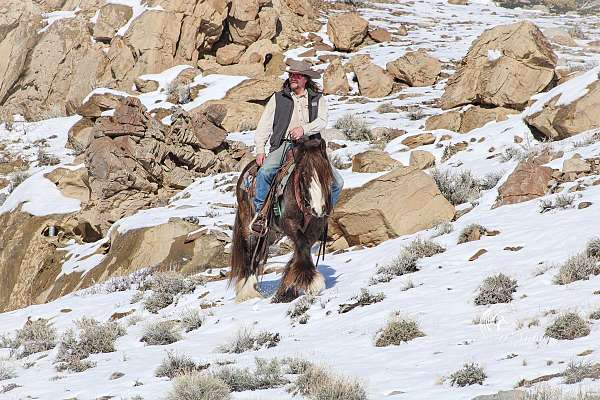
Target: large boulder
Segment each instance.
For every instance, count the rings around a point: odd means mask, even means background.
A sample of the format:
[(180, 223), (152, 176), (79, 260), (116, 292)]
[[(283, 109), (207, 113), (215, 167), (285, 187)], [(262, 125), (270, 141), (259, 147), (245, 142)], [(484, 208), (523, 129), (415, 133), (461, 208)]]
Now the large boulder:
[(489, 106), (500, 106), (522, 110), (533, 95), (546, 89), (554, 83), (557, 58), (548, 41), (536, 26), (528, 21), (505, 25), (501, 25), (485, 31), (472, 45), (467, 54), (463, 59), (457, 71), (449, 80), (444, 93), (440, 100), (440, 105), (444, 110), (471, 103)]
[(429, 86), (434, 84), (441, 71), (441, 62), (436, 58), (428, 55), (426, 51), (409, 52), (394, 61), (390, 62), (385, 66), (387, 70), (394, 78), (411, 86)]
[(352, 51), (363, 42), (368, 33), (368, 22), (356, 13), (352, 12), (332, 16), (329, 18), (327, 28), (327, 33), (337, 50), (344, 51)]
[[(273, 12), (278, 16), (277, 26), (272, 22), (273, 16), (266, 15), (264, 19), (272, 31), (275, 29), (280, 30), (275, 42), (282, 48), (285, 49), (291, 46), (300, 44), (304, 42), (303, 34), (306, 32), (318, 32), (321, 28), (321, 23), (319, 22), (318, 13), (312, 5), (310, 0), (272, 0)], [(268, 7), (264, 7), (259, 14), (261, 21), (261, 31), (263, 28), (263, 23), (262, 12)]]
[(243, 81), (239, 84), (227, 91), (224, 99), (228, 100), (244, 102), (247, 101), (256, 101), (265, 103), (273, 94), (282, 89), (283, 81), (278, 77), (274, 76), (262, 79), (251, 79)]
[(216, 52), (216, 62), (222, 65), (229, 65), (237, 63), (243, 55), (246, 48), (245, 46), (238, 44), (232, 43), (225, 46), (219, 48)]
[(513, 115), (519, 113), (516, 110), (503, 107), (488, 108), (477, 106), (471, 106), (464, 110), (451, 110), (441, 114), (430, 117), (426, 120), (425, 126), (427, 130), (444, 129), (462, 133), (467, 133), (474, 129), (479, 128), (492, 121), (503, 121), (507, 119), (509, 115)]
[(323, 77), (323, 93), (328, 95), (330, 94), (343, 95), (347, 94), (350, 90), (350, 88), (346, 74), (344, 69), (339, 58), (335, 58), (330, 64), (325, 71)]
[(131, 7), (119, 4), (107, 4), (100, 8), (97, 21), (94, 27), (93, 35), (95, 40), (107, 42), (110, 42), (120, 28), (126, 24), (133, 17), (133, 11)]
[(358, 81), (360, 94), (367, 97), (374, 98), (384, 97), (390, 94), (393, 88), (393, 78), (382, 68), (370, 62), (363, 64), (354, 66), (354, 70)]
[(536, 132), (552, 140), (558, 140), (575, 135), (579, 133), (600, 127), (600, 78), (600, 68), (596, 67), (584, 74), (568, 81), (545, 93), (524, 112), (524, 118), (527, 124)]
[(243, 102), (232, 100), (212, 100), (205, 103), (201, 106), (191, 111), (192, 113), (197, 112), (204, 113), (212, 107), (220, 107), (224, 112), (224, 117), (219, 125), (228, 132), (238, 132), (248, 130), (256, 129), (259, 120), (265, 107), (261, 105), (249, 102)]
[(513, 204), (528, 201), (545, 195), (548, 189), (549, 182), (552, 180), (553, 169), (542, 165), (552, 160), (550, 156), (540, 156), (521, 161), (503, 184), (498, 188), (498, 198), (494, 206), (496, 207), (509, 204)]
[(401, 164), (397, 161), (390, 157), (388, 153), (378, 150), (368, 150), (364, 152), (356, 154), (352, 159), (352, 172), (365, 172), (369, 173), (387, 171), (393, 169)]
[(358, 188), (349, 189), (344, 191), (331, 219), (330, 232), (334, 240), (344, 240), (349, 245), (375, 245), (387, 240), (401, 235), (410, 234), (433, 226), (441, 221), (449, 221), (454, 217), (455, 209), (442, 195), (431, 177), (418, 169), (410, 167), (400, 167)]

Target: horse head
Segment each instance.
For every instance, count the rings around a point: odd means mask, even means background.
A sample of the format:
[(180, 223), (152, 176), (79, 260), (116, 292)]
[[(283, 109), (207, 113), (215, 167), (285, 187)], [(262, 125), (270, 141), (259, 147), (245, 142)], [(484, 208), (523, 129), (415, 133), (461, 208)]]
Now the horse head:
[(333, 176), (330, 163), (326, 151), (326, 145), (324, 140), (320, 138), (304, 139), (304, 138), (296, 142), (294, 157), (296, 162), (296, 183), (298, 192), (300, 198), (296, 198), (299, 205), (305, 212), (309, 211), (313, 215), (317, 217), (322, 217), (328, 214), (331, 210), (331, 187), (333, 180)]

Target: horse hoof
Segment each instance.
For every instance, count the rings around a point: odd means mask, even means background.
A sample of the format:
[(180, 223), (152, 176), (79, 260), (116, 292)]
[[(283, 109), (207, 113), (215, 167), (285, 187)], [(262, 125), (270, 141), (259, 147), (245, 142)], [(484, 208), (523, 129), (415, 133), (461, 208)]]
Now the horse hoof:
[(236, 287), (236, 303), (241, 303), (248, 300), (255, 298), (263, 298), (262, 294), (256, 289), (257, 285), (257, 280), (255, 275), (251, 275), (247, 280), (237, 282)]
[(315, 296), (321, 293), (326, 287), (325, 280), (323, 276), (320, 272), (317, 272), (312, 281), (305, 291), (307, 293), (306, 294)]

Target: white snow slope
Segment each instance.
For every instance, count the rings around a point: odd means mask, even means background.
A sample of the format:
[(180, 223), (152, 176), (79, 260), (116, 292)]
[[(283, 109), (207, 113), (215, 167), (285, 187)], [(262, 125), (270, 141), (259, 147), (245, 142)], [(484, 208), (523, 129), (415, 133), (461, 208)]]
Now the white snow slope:
[[(420, 271), (369, 287), (372, 293), (384, 292), (384, 301), (338, 315), (338, 307), (367, 286), (378, 266), (388, 263), (414, 238), (431, 238), (433, 230), (391, 240), (376, 247), (327, 256), (319, 266), (328, 286), (310, 309), (307, 324), (292, 324), (286, 313), (290, 305), (270, 303), (269, 298), (235, 304), (233, 291), (222, 280), (205, 284), (155, 315), (144, 310), (140, 302), (129, 302), (137, 290), (110, 292), (103, 286), (66, 296), (53, 302), (0, 314), (0, 331), (11, 335), (29, 319), (49, 318), (61, 334), (83, 316), (105, 321), (115, 312), (133, 311), (142, 321), (127, 328), (127, 334), (116, 341), (116, 352), (91, 356), (98, 366), (79, 373), (57, 372), (54, 364), (57, 348), (21, 359), (9, 358), (8, 349), (0, 350), (1, 363), (15, 369), (17, 377), (0, 381), (0, 387), (13, 383), (20, 386), (0, 395), (1, 399), (95, 399), (100, 397), (164, 399), (173, 386), (167, 378), (155, 378), (154, 371), (169, 350), (186, 354), (199, 362), (235, 361), (236, 366), (251, 366), (255, 357), (265, 358), (299, 356), (330, 367), (334, 372), (361, 380), (371, 399), (467, 399), (512, 388), (521, 380), (564, 371), (570, 361), (600, 362), (600, 322), (587, 319), (589, 313), (600, 308), (600, 276), (566, 285), (552, 283), (560, 263), (584, 249), (586, 241), (600, 234), (600, 187), (589, 184), (599, 177), (588, 177), (581, 182), (589, 187), (576, 193), (577, 201), (591, 201), (591, 207), (539, 213), (538, 200), (492, 209), (498, 187), (517, 164), (517, 160), (489, 159), (491, 146), (496, 154), (509, 150), (531, 151), (548, 146), (564, 151), (564, 156), (550, 165), (557, 168), (576, 152), (585, 157), (600, 155), (600, 143), (583, 143), (592, 132), (549, 144), (537, 144), (519, 115), (461, 135), (443, 130), (433, 132), (436, 137), (451, 133), (453, 142), (470, 141), (469, 150), (458, 153), (440, 166), (456, 171), (470, 169), (477, 177), (499, 171), (504, 174), (496, 188), (483, 192), (471, 211), (453, 223), (454, 231), (432, 239), (447, 249), (444, 253), (419, 261)], [(528, 18), (542, 27), (577, 26), (586, 38), (579, 43), (600, 39), (596, 17), (560, 16), (499, 8), (483, 2), (457, 7), (433, 0), (417, 0), (408, 4), (380, 4), (359, 11), (374, 25), (393, 30), (405, 22), (413, 28), (403, 40), (362, 48), (381, 66), (411, 49), (424, 47), (443, 61), (459, 60), (483, 29)], [(207, 214), (212, 202), (234, 204), (232, 194), (219, 192), (214, 183), (230, 175), (200, 179), (164, 208), (148, 210), (116, 223), (113, 229), (129, 229), (161, 223), (173, 216), (195, 216), (208, 226), (232, 222), (232, 209)], [(365, 104), (344, 102), (330, 95), (331, 125), (346, 112), (361, 116), (374, 126), (406, 129), (410, 135), (423, 131), (424, 118), (441, 110), (423, 106), (423, 115), (415, 117), (408, 112), (380, 114), (373, 110), (384, 100), (398, 106), (421, 105), (442, 94), (445, 80), (433, 87), (405, 89), (415, 96), (397, 100), (397, 94)], [(9, 143), (7, 148), (34, 160), (36, 139), (52, 137), (49, 150), (65, 164), (73, 161), (64, 147), (66, 133), (78, 117), (18, 124), (21, 136), (0, 127), (0, 136)], [(148, 346), (139, 341), (145, 324), (159, 319), (177, 319), (181, 311), (213, 303), (201, 328), (184, 334), (182, 340), (167, 346)], [(221, 354), (215, 351), (243, 326), (279, 333), (282, 341), (276, 347), (234, 355)], [(394, 311), (416, 319), (425, 336), (397, 346), (375, 347), (373, 338)], [(502, 272), (519, 281), (511, 303), (477, 307), (472, 301), (483, 278)], [(545, 329), (560, 312), (575, 311), (588, 321), (592, 333), (576, 340), (555, 340), (544, 336)], [(446, 378), (466, 362), (477, 362), (488, 375), (482, 385), (453, 387)], [(458, 245), (457, 239), (461, 229), (474, 222), (501, 234)], [(297, 399), (283, 388), (233, 393), (232, 399)], [(575, 48), (557, 47), (562, 64), (591, 64), (597, 55)], [(72, 258), (62, 273), (93, 267), (86, 258), (100, 243), (72, 248), (80, 256)], [(600, 382), (588, 379), (576, 385), (565, 385), (560, 377), (547, 382), (568, 392), (600, 389)], [(388, 145), (386, 151), (407, 165), (409, 153), (399, 138)], [(378, 174), (356, 174), (349, 170), (341, 171), (349, 184), (357, 187)], [(23, 189), (10, 195), (0, 212), (6, 212), (28, 199)], [(271, 274), (262, 277), (261, 288), (268, 297), (277, 288), (279, 275)], [(341, 159), (368, 148), (366, 143), (345, 142), (349, 146), (336, 152)], [(432, 144), (421, 148), (433, 152), (440, 164), (443, 148)], [(251, 142), (253, 132), (231, 134), (232, 138)], [(289, 254), (269, 260), (272, 265), (285, 264)], [(481, 248), (488, 251), (475, 261), (467, 260)], [(108, 380), (112, 372), (123, 372), (122, 378)], [(213, 82), (218, 90), (229, 86), (221, 76), (223, 83)], [(43, 214), (43, 206), (31, 204), (30, 209)], [(392, 10), (404, 10), (408, 14), (394, 17)], [(503, 250), (508, 246), (523, 246), (521, 251)], [(514, 144), (514, 135), (524, 139), (521, 145)], [(31, 172), (42, 174), (48, 170), (34, 167)], [(63, 203), (65, 211), (78, 205)], [(586, 85), (570, 85), (583, 91)], [(489, 323), (475, 325), (477, 318)]]

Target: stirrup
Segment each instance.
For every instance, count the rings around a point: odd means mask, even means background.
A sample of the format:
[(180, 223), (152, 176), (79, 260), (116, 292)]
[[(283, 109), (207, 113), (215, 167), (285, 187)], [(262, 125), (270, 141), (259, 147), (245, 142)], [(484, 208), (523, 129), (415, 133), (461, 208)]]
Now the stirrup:
[(259, 236), (263, 236), (268, 232), (266, 220), (259, 211), (254, 217), (250, 224), (250, 231)]

